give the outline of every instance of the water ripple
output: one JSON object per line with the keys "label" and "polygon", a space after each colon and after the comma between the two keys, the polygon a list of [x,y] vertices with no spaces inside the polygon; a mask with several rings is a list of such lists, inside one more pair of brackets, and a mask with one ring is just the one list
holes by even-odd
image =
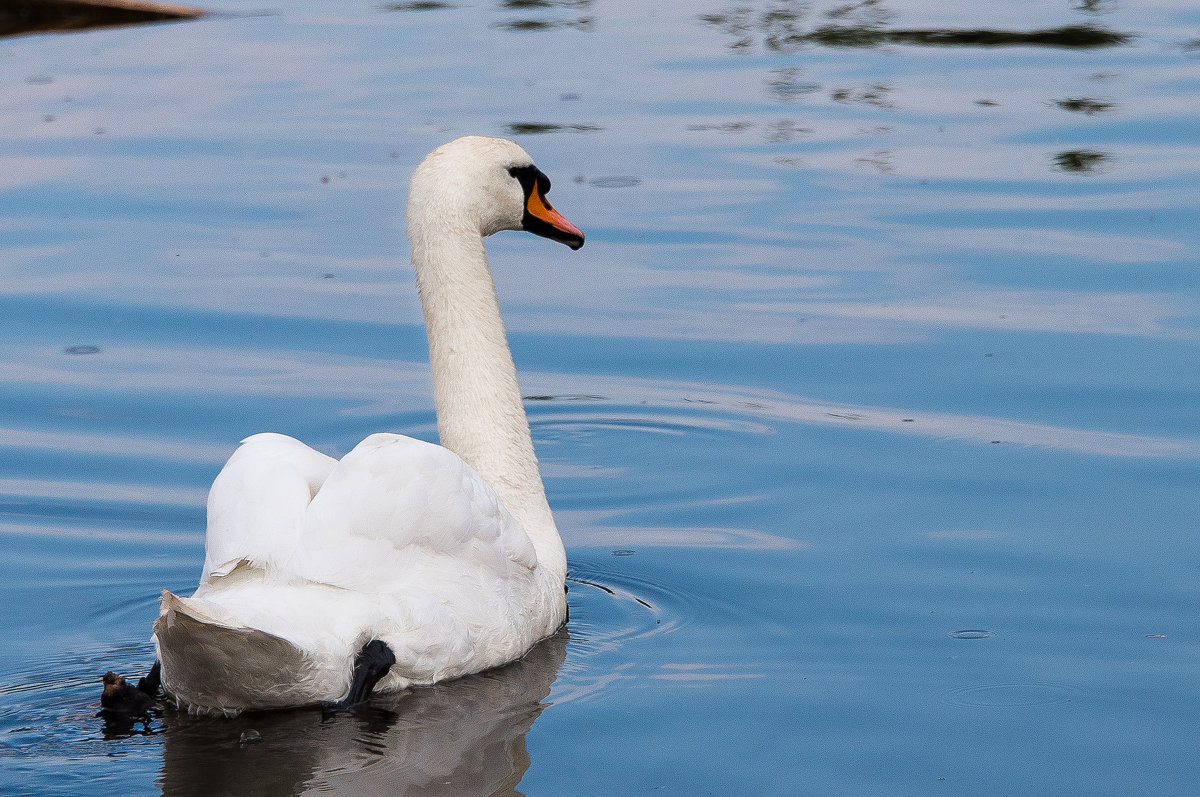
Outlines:
{"label": "water ripple", "polygon": [[640,378],[536,374],[528,381],[535,383],[551,380],[565,392],[601,393],[614,403],[671,410],[671,422],[677,422],[684,407],[690,408],[689,417],[716,418],[722,412],[730,425],[727,414],[736,414],[747,424],[746,416],[822,426],[849,426],[886,432],[987,443],[1001,442],[1025,446],[1038,446],[1100,456],[1200,458],[1200,440],[1083,429],[991,416],[956,414],[848,404],[836,404],[779,391],[690,382],[678,382]]}
{"label": "water ripple", "polygon": [[586,563],[573,563],[568,579],[572,609],[572,643],[590,652],[613,650],[629,641],[676,631],[695,620],[701,600],[698,596],[681,589]]}
{"label": "water ripple", "polygon": [[613,683],[635,679],[643,675],[635,658],[636,644],[657,636],[671,634],[702,619],[712,609],[703,597],[689,591],[587,562],[573,561],[568,579],[571,617],[570,625],[570,654],[559,673],[552,698],[556,704],[594,698]]}
{"label": "water ripple", "polygon": [[710,415],[654,412],[615,412],[610,410],[603,412],[561,414],[541,413],[531,416],[531,425],[537,439],[571,440],[589,436],[598,431],[619,430],[676,436],[693,435],[699,432],[724,432],[740,434],[770,434],[770,426],[752,421]]}
{"label": "water ripple", "polygon": [[954,705],[976,708],[1018,708],[1047,706],[1072,701],[1078,694],[1077,690],[1062,685],[1041,683],[1009,683],[967,687],[953,690],[944,697],[946,701]]}

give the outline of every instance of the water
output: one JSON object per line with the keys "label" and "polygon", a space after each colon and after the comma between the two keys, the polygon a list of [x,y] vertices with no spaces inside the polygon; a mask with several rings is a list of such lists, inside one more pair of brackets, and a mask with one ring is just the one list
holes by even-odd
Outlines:
{"label": "water", "polygon": [[[1200,469],[1200,218],[1200,11],[1183,2],[1014,3],[1001,8],[939,3],[673,3],[321,4],[302,1],[277,10],[231,1],[203,21],[0,39],[0,537],[0,791],[13,794],[366,793],[457,794],[1193,794],[1196,782]],[[303,711],[219,721],[167,716],[120,735],[94,718],[103,671],[144,672],[159,589],[191,590],[202,562],[205,489],[238,440],[254,431],[285,431],[337,455],[374,430],[436,436],[423,335],[403,238],[402,205],[407,175],[428,149],[468,131],[515,136],[554,180],[554,204],[589,234],[580,253],[510,232],[488,242],[544,474],[570,557],[570,628],[515,667],[379,702],[361,719]]]}

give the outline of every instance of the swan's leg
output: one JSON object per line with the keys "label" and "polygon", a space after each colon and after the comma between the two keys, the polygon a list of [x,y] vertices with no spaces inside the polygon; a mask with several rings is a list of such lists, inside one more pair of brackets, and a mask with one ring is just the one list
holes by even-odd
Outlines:
{"label": "swan's leg", "polygon": [[380,679],[386,675],[396,660],[395,655],[387,644],[379,640],[372,640],[364,645],[356,656],[350,690],[346,698],[331,707],[337,709],[349,708],[365,702]]}
{"label": "swan's leg", "polygon": [[161,684],[161,662],[156,660],[147,676],[140,679],[137,684],[137,690],[152,697],[157,697]]}

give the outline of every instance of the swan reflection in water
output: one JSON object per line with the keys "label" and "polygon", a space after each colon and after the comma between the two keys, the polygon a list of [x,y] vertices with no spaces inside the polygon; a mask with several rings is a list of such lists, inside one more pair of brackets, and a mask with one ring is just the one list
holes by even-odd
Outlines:
{"label": "swan reflection in water", "polygon": [[164,797],[225,794],[294,795],[312,793],[366,795],[513,795],[530,764],[524,737],[540,714],[564,659],[569,635],[565,628],[533,648],[523,659],[495,670],[391,696],[375,696],[363,713],[326,716],[314,709],[245,714],[230,720],[170,713],[163,721],[163,770],[160,782]]}

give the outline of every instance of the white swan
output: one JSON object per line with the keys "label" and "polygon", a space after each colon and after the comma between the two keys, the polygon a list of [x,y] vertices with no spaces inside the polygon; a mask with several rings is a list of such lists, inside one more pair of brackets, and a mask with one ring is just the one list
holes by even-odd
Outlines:
{"label": "white swan", "polygon": [[373,690],[393,691],[482,671],[517,659],[566,621],[564,549],[546,499],[482,241],[499,230],[526,230],[579,249],[584,234],[551,207],[544,196],[551,184],[517,143],[472,135],[449,142],[430,153],[413,174],[408,202],[408,230],[429,343],[441,447],[396,434],[373,434],[338,461],[278,433],[247,437],[216,478],[209,495],[206,555],[199,587],[189,599],[164,591],[154,631],[163,689],[170,698],[193,712],[230,714],[328,701],[359,702]]}

